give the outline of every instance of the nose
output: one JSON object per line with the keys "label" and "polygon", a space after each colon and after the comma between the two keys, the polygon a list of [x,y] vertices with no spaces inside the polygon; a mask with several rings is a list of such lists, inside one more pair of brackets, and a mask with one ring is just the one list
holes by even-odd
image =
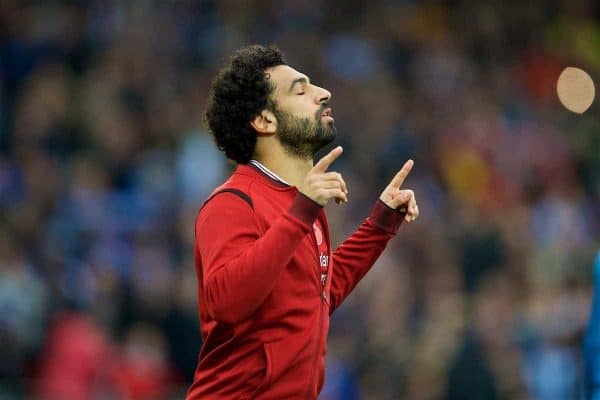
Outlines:
{"label": "nose", "polygon": [[319,87],[317,87],[317,94],[316,98],[317,104],[329,103],[328,102],[330,101],[332,95],[329,91],[323,88]]}

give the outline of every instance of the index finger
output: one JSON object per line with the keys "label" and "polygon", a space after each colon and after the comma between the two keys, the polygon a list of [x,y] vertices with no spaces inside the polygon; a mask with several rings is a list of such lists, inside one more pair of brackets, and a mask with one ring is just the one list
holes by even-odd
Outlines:
{"label": "index finger", "polygon": [[411,170],[415,162],[411,159],[407,160],[399,172],[395,175],[390,184],[392,186],[398,188],[400,188],[407,176]]}
{"label": "index finger", "polygon": [[324,156],[314,165],[313,170],[317,172],[325,172],[330,165],[342,154],[343,150],[342,146],[338,146],[332,150],[326,155]]}

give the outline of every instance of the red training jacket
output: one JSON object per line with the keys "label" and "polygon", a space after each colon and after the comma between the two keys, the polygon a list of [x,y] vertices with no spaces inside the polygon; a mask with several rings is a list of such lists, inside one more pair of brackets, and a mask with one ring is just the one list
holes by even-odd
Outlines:
{"label": "red training jacket", "polygon": [[329,317],[372,266],[400,225],[404,216],[378,200],[369,216],[356,231],[329,255],[329,268],[324,288],[320,282],[321,268],[312,224],[318,219],[324,229],[325,240],[330,243],[327,221],[322,207],[293,188],[271,178],[253,165],[240,165],[230,178],[211,195],[198,214],[195,227],[196,239],[194,255],[198,279],[199,310],[203,343],[193,384],[188,391],[187,400],[208,399],[316,399],[324,383],[324,364]]}

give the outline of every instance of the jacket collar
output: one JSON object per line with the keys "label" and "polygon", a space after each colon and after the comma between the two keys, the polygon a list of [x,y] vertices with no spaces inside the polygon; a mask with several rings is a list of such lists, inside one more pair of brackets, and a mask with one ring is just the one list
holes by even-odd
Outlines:
{"label": "jacket collar", "polygon": [[254,177],[258,177],[263,182],[272,187],[279,189],[288,190],[296,187],[294,187],[277,179],[273,176],[262,169],[252,163],[246,164],[239,164],[235,172],[240,174]]}
{"label": "jacket collar", "polygon": [[281,182],[289,186],[289,183],[277,175],[272,171],[269,169],[264,165],[258,161],[253,159],[254,160],[250,160],[249,164],[257,168],[261,171],[266,175],[273,179]]}

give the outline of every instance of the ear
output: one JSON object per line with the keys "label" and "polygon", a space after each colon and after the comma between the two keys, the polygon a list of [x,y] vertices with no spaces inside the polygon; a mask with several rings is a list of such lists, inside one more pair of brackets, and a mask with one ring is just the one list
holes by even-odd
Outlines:
{"label": "ear", "polygon": [[255,129],[258,135],[267,135],[272,134],[276,132],[277,124],[276,118],[272,112],[267,110],[262,110],[260,114],[255,117],[255,119],[250,122],[251,126]]}

